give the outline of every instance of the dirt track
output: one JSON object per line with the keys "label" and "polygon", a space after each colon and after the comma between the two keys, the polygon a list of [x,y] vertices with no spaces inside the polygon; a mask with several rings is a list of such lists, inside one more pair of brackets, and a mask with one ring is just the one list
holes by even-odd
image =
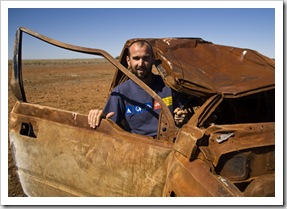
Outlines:
{"label": "dirt track", "polygon": [[[28,102],[76,112],[84,114],[88,114],[89,110],[95,108],[103,108],[107,99],[108,91],[116,68],[114,67],[106,61],[101,59],[87,60],[55,60],[49,61],[45,60],[24,62],[22,67],[23,71],[23,79],[27,100]],[[16,174],[16,170],[11,153],[10,145],[9,143],[8,152],[8,158],[9,162],[8,173],[8,197],[20,197],[24,195]],[[12,109],[15,102],[17,101],[9,85],[8,92],[8,102],[9,114]],[[8,78],[10,83],[12,67],[11,63],[9,61],[9,69]]]}

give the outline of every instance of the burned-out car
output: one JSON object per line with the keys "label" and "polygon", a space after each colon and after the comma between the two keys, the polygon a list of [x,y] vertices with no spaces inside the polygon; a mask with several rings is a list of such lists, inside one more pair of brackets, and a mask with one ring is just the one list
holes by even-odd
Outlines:
{"label": "burned-out car", "polygon": [[[147,196],[232,197],[257,196],[275,196],[275,64],[273,60],[253,50],[213,44],[200,38],[145,38],[152,46],[155,57],[155,72],[161,76],[165,84],[189,97],[189,107],[193,113],[188,122],[180,128],[176,127],[171,113],[161,98],[127,69],[126,57],[128,45],[136,39],[127,41],[118,60],[103,50],[74,46],[57,41],[25,28],[19,28],[16,33],[11,86],[14,94],[18,100],[10,114],[9,136],[18,175],[25,194],[29,196],[134,196],[138,197]],[[158,127],[157,138],[126,132],[109,119],[103,119],[98,129],[91,129],[87,121],[87,115],[30,103],[26,100],[21,69],[21,50],[23,33],[65,49],[104,57],[116,67],[111,89],[128,79],[132,79],[162,106]]]}

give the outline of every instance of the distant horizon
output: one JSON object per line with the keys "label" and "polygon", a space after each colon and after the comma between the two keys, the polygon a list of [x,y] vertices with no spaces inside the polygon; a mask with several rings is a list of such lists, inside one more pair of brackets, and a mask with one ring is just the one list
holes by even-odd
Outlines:
{"label": "distant horizon", "polygon": [[[25,60],[82,60],[86,59],[84,60],[91,59],[105,59],[106,61],[106,58],[102,57],[99,57],[95,58],[52,58],[48,59],[42,58],[44,59],[40,58],[42,59],[22,59],[22,61]],[[8,61],[13,61],[13,59],[8,59]]]}

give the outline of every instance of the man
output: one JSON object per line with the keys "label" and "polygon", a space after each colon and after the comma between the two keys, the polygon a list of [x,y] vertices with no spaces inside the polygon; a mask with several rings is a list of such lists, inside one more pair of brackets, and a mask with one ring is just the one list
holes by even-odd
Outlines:
{"label": "man", "polygon": [[[103,111],[97,109],[89,111],[88,118],[88,122],[92,128],[96,128],[99,125],[102,118],[110,118],[125,130],[134,133],[155,137],[157,133],[158,121],[161,106],[152,97],[133,81],[130,79],[116,87],[115,87],[109,98]],[[174,91],[169,87],[165,85],[161,77],[152,73],[152,67],[154,60],[152,48],[148,42],[144,41],[136,41],[129,46],[128,54],[126,58],[129,70],[158,94],[169,108],[171,112],[175,112],[175,123],[179,126],[183,123],[187,116],[185,111],[182,110],[178,107],[183,106],[186,99]]]}

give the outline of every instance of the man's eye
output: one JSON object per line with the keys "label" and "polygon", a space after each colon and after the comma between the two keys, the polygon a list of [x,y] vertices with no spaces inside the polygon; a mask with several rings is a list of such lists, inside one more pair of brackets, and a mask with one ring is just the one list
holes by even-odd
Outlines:
{"label": "man's eye", "polygon": [[137,61],[142,59],[144,61],[148,61],[149,60],[149,56],[144,56],[146,57],[133,57],[133,60]]}
{"label": "man's eye", "polygon": [[133,57],[133,60],[137,60],[136,61],[140,60],[140,57]]}

